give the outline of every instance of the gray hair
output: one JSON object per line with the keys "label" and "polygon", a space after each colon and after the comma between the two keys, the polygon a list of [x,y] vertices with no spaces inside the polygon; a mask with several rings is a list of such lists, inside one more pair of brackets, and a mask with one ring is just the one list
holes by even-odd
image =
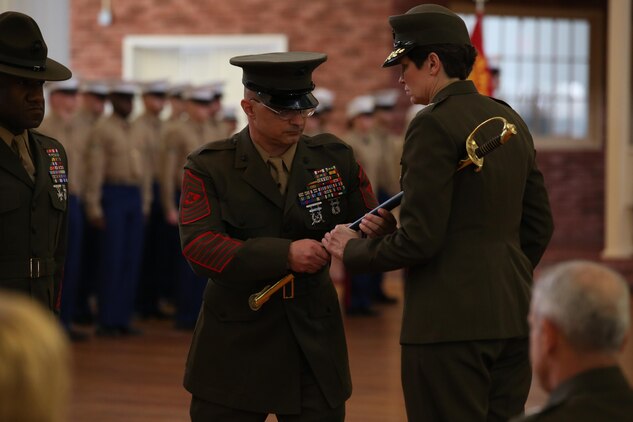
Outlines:
{"label": "gray hair", "polygon": [[617,352],[621,346],[630,322],[629,306],[630,296],[629,287],[621,275],[603,265],[586,261],[570,261],[558,265],[546,273],[535,285],[533,295],[532,312],[535,317],[546,317],[556,324],[574,347],[584,351]]}

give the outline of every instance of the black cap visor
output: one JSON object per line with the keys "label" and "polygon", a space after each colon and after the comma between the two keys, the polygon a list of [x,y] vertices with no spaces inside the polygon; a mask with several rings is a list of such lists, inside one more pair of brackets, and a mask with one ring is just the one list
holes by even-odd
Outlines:
{"label": "black cap visor", "polygon": [[106,94],[88,91],[86,91],[83,93],[91,95],[96,98],[97,98],[102,101],[104,101],[106,100],[108,95]]}
{"label": "black cap visor", "polygon": [[259,91],[261,92],[257,92],[263,103],[275,109],[285,109],[300,110],[314,108],[319,104],[318,101],[311,92],[280,94],[282,93],[269,94]]}
{"label": "black cap visor", "polygon": [[149,95],[163,99],[167,98],[167,96],[166,92],[162,91],[147,91],[149,92],[145,92],[141,95]]}
{"label": "black cap visor", "polygon": [[412,41],[395,41],[394,44],[393,50],[383,63],[382,67],[390,67],[399,64],[400,60],[405,56],[417,45]]}

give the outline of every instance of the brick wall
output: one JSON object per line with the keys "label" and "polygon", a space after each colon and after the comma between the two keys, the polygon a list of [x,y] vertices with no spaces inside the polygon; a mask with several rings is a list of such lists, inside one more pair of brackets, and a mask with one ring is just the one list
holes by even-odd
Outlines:
{"label": "brick wall", "polygon": [[541,151],[537,153],[538,163],[544,175],[549,194],[555,221],[556,230],[550,246],[554,249],[566,248],[581,251],[599,250],[603,247],[604,225],[603,219],[604,213],[604,155],[602,151],[560,152],[547,152]]}
{"label": "brick wall", "polygon": [[605,156],[603,150],[599,151],[566,152],[542,151],[537,154],[539,167],[543,173],[549,194],[555,226],[554,236],[540,264],[540,269],[564,260],[579,259],[599,261],[620,272],[628,279],[633,293],[633,260],[629,259],[614,260],[601,258],[601,253],[604,247]]}

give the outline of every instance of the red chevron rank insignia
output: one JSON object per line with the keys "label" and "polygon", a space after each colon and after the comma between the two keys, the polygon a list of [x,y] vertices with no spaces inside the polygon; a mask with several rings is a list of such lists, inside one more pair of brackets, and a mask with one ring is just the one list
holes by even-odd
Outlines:
{"label": "red chevron rank insignia", "polygon": [[184,205],[187,206],[191,206],[199,200],[200,200],[202,196],[198,193],[194,192],[188,192],[185,197],[184,200]]}
{"label": "red chevron rank insignia", "polygon": [[199,220],[211,214],[210,206],[203,181],[188,169],[185,172],[183,179],[180,218],[182,224],[189,224]]}

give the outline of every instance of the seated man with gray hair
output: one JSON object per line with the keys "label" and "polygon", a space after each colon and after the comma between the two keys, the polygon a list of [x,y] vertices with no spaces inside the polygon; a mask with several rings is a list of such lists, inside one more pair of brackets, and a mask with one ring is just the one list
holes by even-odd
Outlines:
{"label": "seated man with gray hair", "polygon": [[572,261],[558,265],[544,275],[535,285],[529,318],[530,326],[530,354],[534,371],[542,387],[550,393],[549,400],[539,413],[511,420],[515,422],[526,421],[608,421],[612,422],[633,420],[633,392],[617,362],[617,354],[622,349],[630,321],[629,307],[630,293],[628,285],[619,274],[602,265],[585,261]]}

